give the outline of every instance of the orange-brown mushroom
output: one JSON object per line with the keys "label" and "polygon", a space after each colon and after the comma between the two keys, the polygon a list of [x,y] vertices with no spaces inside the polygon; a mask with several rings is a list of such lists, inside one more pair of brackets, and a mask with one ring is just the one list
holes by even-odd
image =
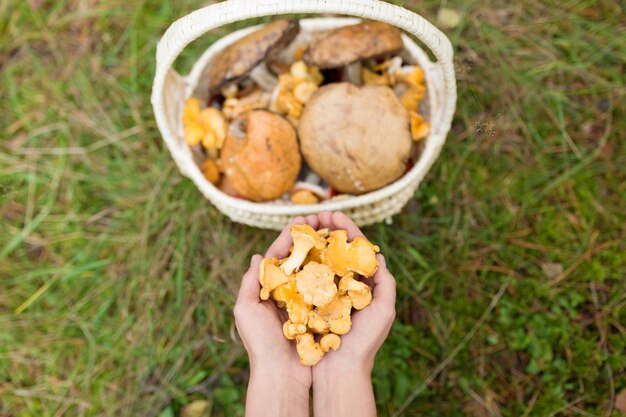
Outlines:
{"label": "orange-brown mushroom", "polygon": [[207,75],[210,94],[214,94],[227,84],[238,81],[270,55],[288,45],[299,32],[299,21],[282,19],[268,24],[256,31],[240,39],[227,47],[213,59]]}
{"label": "orange-brown mushroom", "polygon": [[314,39],[304,53],[303,59],[306,64],[324,69],[341,67],[356,61],[398,52],[404,47],[400,30],[386,23],[373,21],[367,21],[355,25],[345,26],[331,30],[321,35],[318,39]]}
{"label": "orange-brown mushroom", "polygon": [[301,159],[295,130],[289,122],[279,115],[263,110],[254,110],[242,114],[231,123],[220,157],[223,173],[237,193],[243,197],[255,201],[265,201],[275,199],[292,189],[297,179],[301,164]]}

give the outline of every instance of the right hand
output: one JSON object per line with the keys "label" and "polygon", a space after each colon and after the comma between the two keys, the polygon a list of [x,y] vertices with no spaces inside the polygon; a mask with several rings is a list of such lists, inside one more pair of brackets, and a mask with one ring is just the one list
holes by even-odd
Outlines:
{"label": "right hand", "polygon": [[[324,357],[313,369],[313,382],[318,378],[326,378],[334,374],[339,374],[343,372],[355,372],[370,374],[373,366],[376,353],[382,345],[388,334],[395,318],[396,283],[394,278],[386,267],[385,258],[378,253],[379,268],[373,278],[373,299],[370,305],[359,311],[352,311],[352,329],[346,334],[341,336],[341,345],[338,351],[330,351]],[[323,212],[318,214],[319,228],[342,229],[347,231],[349,240],[357,236],[363,236],[363,234],[355,223],[343,213],[337,212]],[[365,279],[366,283],[372,279]]]}

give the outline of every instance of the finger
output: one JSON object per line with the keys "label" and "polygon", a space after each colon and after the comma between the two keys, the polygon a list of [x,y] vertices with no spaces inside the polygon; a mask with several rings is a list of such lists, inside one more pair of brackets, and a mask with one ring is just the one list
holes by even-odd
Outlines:
{"label": "finger", "polygon": [[259,282],[259,266],[262,259],[261,255],[255,254],[251,260],[250,267],[246,273],[243,276],[237,300],[237,303],[259,302],[260,283]]}
{"label": "finger", "polygon": [[266,258],[283,258],[289,255],[289,249],[293,242],[290,231],[290,226],[294,224],[302,224],[306,223],[306,219],[300,216],[293,219],[282,231],[276,240],[272,244],[268,249],[265,255]]}
{"label": "finger", "polygon": [[278,309],[278,318],[280,319],[281,323],[283,323],[287,321],[289,319],[288,314],[285,309]]}
{"label": "finger", "polygon": [[391,308],[395,306],[396,292],[396,283],[394,277],[387,269],[385,259],[381,254],[377,254],[377,259],[379,263],[379,267],[373,278],[374,278],[374,282],[373,299],[372,303],[380,304],[382,306]]}
{"label": "finger", "polygon": [[332,212],[332,221],[336,229],[341,229],[346,230],[348,235],[348,239],[351,240],[357,236],[365,237],[359,228],[349,217],[344,214],[340,212]]}
{"label": "finger", "polygon": [[310,215],[306,217],[306,223],[310,226],[316,230],[318,229],[319,225],[319,220],[317,216],[315,215]]}
{"label": "finger", "polygon": [[335,229],[334,225],[332,221],[332,212],[328,211],[325,211],[318,213],[319,227],[322,228],[326,228]]}

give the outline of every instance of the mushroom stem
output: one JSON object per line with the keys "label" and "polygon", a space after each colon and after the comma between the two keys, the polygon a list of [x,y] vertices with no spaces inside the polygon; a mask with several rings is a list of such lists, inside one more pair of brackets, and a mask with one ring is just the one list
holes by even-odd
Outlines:
{"label": "mushroom stem", "polygon": [[343,72],[342,79],[353,84],[360,85],[362,82],[362,78],[361,74],[362,70],[362,65],[360,61],[357,61],[345,66]]}
{"label": "mushroom stem", "polygon": [[250,72],[249,77],[264,91],[268,92],[272,92],[278,82],[278,78],[269,71],[265,63],[262,63],[258,65]]}

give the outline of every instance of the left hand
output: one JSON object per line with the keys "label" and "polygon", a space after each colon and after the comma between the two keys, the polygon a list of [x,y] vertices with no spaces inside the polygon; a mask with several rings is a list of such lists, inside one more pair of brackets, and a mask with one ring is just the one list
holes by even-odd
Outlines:
{"label": "left hand", "polygon": [[[253,255],[249,269],[243,276],[241,286],[234,309],[234,313],[237,329],[249,356],[252,373],[271,373],[283,375],[308,391],[312,382],[312,372],[310,367],[301,365],[293,342],[286,339],[283,334],[282,327],[283,323],[286,319],[285,313],[277,308],[272,300],[260,301],[259,264],[262,259],[261,255]],[[319,223],[317,216],[308,216],[307,218],[299,217],[295,219],[284,229],[265,254],[265,258],[286,258],[289,254],[289,249],[293,242],[290,233],[289,225],[306,223],[317,230]]]}

